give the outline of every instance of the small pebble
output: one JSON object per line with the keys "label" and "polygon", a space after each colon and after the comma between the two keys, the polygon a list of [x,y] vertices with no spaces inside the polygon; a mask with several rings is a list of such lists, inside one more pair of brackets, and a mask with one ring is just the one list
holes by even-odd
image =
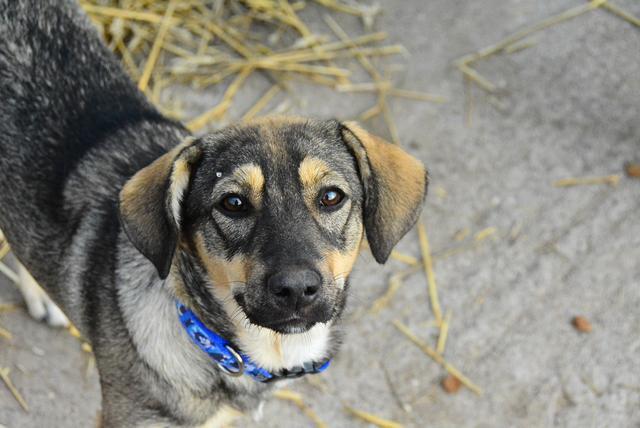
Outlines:
{"label": "small pebble", "polygon": [[576,330],[583,333],[590,333],[592,330],[592,326],[591,324],[585,317],[581,316],[577,316],[573,319],[572,323]]}
{"label": "small pebble", "polygon": [[455,394],[461,388],[462,384],[459,379],[452,375],[448,375],[447,377],[442,380],[442,386],[446,393],[451,394]]}
{"label": "small pebble", "polygon": [[34,354],[39,357],[46,355],[46,354],[44,350],[36,346],[33,346],[31,349],[33,353]]}
{"label": "small pebble", "polygon": [[640,164],[636,163],[630,163],[625,165],[625,171],[628,176],[634,178],[640,178]]}

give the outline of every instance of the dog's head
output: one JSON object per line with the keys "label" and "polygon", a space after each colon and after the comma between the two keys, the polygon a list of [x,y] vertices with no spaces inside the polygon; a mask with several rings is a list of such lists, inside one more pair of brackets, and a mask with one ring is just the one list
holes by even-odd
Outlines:
{"label": "dog's head", "polygon": [[120,196],[120,214],[126,232],[135,247],[154,264],[163,279],[170,273],[176,249],[190,253],[205,274],[211,298],[219,300],[231,318],[239,311],[252,323],[282,333],[305,332],[317,323],[327,323],[339,315],[345,303],[347,279],[356,260],[365,231],[373,255],[379,263],[385,262],[394,246],[416,221],[426,192],[427,178],[423,165],[398,147],[371,135],[355,124],[334,121],[270,118],[248,124],[231,127],[182,144],[137,173],[124,187]]}

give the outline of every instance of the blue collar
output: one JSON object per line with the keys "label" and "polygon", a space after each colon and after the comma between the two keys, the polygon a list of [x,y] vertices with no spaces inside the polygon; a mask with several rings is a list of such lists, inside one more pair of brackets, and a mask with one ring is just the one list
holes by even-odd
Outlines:
{"label": "blue collar", "polygon": [[277,373],[272,373],[254,363],[247,355],[236,351],[230,342],[206,327],[196,316],[193,312],[180,302],[176,301],[179,317],[182,324],[192,341],[212,359],[223,372],[231,376],[240,376],[244,373],[256,380],[264,383],[286,378],[296,378],[308,374],[314,374],[322,372],[327,369],[330,364],[330,359],[326,359],[320,362],[307,362],[302,365],[289,369],[283,369]]}

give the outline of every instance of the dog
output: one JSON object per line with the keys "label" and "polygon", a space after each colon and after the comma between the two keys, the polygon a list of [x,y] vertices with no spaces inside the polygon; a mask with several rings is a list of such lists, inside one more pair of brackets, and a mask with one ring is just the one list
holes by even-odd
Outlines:
{"label": "dog", "polygon": [[181,124],[163,117],[132,83],[77,4],[70,0],[0,0],[0,226],[20,263],[20,286],[32,316],[65,326],[69,318],[93,346],[100,378],[102,397],[102,424],[106,427],[220,426],[239,413],[257,408],[267,390],[282,380],[326,370],[341,341],[340,320],[348,294],[350,273],[365,237],[376,262],[385,263],[393,247],[417,221],[427,192],[427,173],[421,162],[348,121],[274,117],[231,126],[195,139]]}

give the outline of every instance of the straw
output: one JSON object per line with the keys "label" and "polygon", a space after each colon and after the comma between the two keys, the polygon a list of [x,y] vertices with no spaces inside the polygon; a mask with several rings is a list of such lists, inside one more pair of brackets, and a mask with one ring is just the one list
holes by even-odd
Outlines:
{"label": "straw", "polygon": [[374,425],[381,428],[401,428],[404,426],[399,423],[390,420],[384,419],[373,414],[360,410],[359,410],[347,405],[344,405],[344,409],[349,413],[354,416],[366,422]]}
{"label": "straw", "polygon": [[210,110],[205,112],[199,116],[187,123],[187,128],[193,132],[200,130],[210,122],[224,115],[230,106],[234,97],[247,77],[252,73],[253,68],[247,66],[241,73],[237,75],[235,79],[229,86],[223,96],[222,101]]}
{"label": "straw", "polygon": [[445,360],[444,357],[435,350],[418,338],[408,327],[397,320],[393,320],[393,325],[404,335],[428,356],[441,366],[449,373],[460,380],[465,386],[478,395],[482,395],[482,390],[456,368]]}
{"label": "straw", "polygon": [[317,428],[328,428],[328,425],[322,421],[315,411],[306,404],[301,394],[285,389],[281,389],[274,392],[274,396],[279,399],[289,401],[293,403],[314,423]]}
{"label": "straw", "polygon": [[570,187],[582,185],[599,185],[604,184],[612,186],[616,186],[619,182],[622,176],[615,174],[601,177],[594,177],[572,178],[561,179],[556,181],[553,183],[554,187]]}
{"label": "straw", "polygon": [[0,367],[0,377],[15,399],[25,411],[25,412],[29,412],[29,407],[28,405],[20,393],[14,385],[10,377],[10,369],[6,368]]}
{"label": "straw", "polygon": [[445,350],[448,333],[452,315],[451,311],[447,311],[446,315],[444,319],[440,325],[440,330],[436,350],[437,354],[443,355]]}
{"label": "straw", "polygon": [[423,223],[419,221],[417,228],[423,260],[424,269],[428,283],[428,289],[432,310],[438,326],[442,323],[442,313],[438,296],[438,291],[433,270],[431,253],[426,229]]}
{"label": "straw", "polygon": [[165,37],[172,23],[171,18],[175,9],[177,4],[177,0],[170,0],[160,25],[160,28],[158,32],[140,79],[138,83],[138,87],[141,91],[145,91],[147,87],[157,60]]}

